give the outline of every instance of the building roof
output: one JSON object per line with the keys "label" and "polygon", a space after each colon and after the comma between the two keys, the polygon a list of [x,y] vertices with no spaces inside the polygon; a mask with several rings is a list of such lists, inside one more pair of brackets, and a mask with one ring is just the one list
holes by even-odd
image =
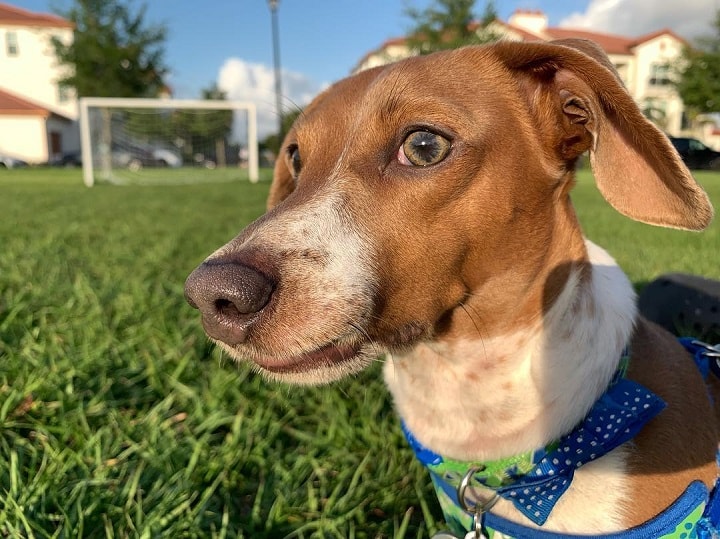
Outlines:
{"label": "building roof", "polygon": [[0,2],[0,25],[36,27],[61,28],[72,28],[75,26],[71,22],[58,16],[49,14],[33,12]]}
{"label": "building roof", "polygon": [[509,23],[496,19],[492,24],[500,26],[504,28],[508,31],[518,35],[525,41],[535,41],[542,40],[545,38],[543,36],[530,31],[530,30],[513,25],[510,25]]}
{"label": "building roof", "polygon": [[544,32],[552,39],[582,38],[591,40],[598,44],[607,54],[624,54],[628,55],[632,54],[632,47],[637,44],[637,40],[633,38],[584,30],[555,27],[548,27]]}
{"label": "building roof", "polygon": [[51,116],[55,116],[64,119],[69,119],[64,116],[57,113],[47,108],[32,102],[21,97],[4,90],[0,89],[0,116],[39,116],[45,118]]}
{"label": "building roof", "polygon": [[663,28],[663,29],[638,37],[635,41],[634,46],[650,41],[654,39],[663,35],[667,35],[672,37],[678,41],[686,45],[690,45],[687,41],[668,28]]}
{"label": "building roof", "polygon": [[686,41],[671,30],[667,29],[662,29],[639,37],[631,38],[623,36],[577,29],[554,27],[550,27],[545,30],[547,35],[553,39],[578,38],[590,39],[600,45],[607,54],[624,54],[629,55],[633,54],[633,48],[663,35],[668,35],[681,42],[686,44]]}
{"label": "building roof", "polygon": [[[539,33],[532,32],[526,28],[497,19],[492,23],[498,25],[519,36],[525,41],[531,41],[573,38],[584,38],[596,42],[607,54],[624,55],[633,55],[635,47],[663,35],[668,35],[685,44],[686,40],[676,34],[671,30],[666,28],[638,37],[629,37],[581,29],[558,27],[546,27]],[[404,45],[407,41],[407,37],[398,37],[389,39],[376,49],[368,53],[359,61],[358,66],[363,64],[369,57],[379,53],[391,46]],[[542,15],[542,11],[536,10],[527,10],[517,9],[516,13]],[[470,24],[472,29],[476,28],[480,25],[474,22]]]}

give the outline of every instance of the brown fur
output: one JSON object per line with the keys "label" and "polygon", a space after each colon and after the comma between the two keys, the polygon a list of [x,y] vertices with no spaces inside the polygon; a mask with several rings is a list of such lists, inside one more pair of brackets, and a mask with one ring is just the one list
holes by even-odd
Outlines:
{"label": "brown fur", "polygon": [[[666,410],[648,424],[631,442],[630,467],[635,492],[631,499],[644,501],[634,506],[631,512],[634,525],[646,521],[677,498],[692,480],[700,479],[711,489],[718,474],[715,459],[718,443],[719,424],[709,397],[708,390],[697,368],[683,348],[667,331],[652,323],[641,319],[638,323],[631,346],[632,356],[628,377],[638,382],[660,396],[668,405]],[[715,388],[713,398],[716,403],[720,397]]]}

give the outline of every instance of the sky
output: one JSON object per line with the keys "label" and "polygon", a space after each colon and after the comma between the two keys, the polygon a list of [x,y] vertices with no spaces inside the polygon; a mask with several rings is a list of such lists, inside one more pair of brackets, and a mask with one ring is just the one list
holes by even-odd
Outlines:
{"label": "sky", "polygon": [[[199,98],[202,90],[216,84],[227,93],[227,98],[256,102],[260,136],[268,135],[276,127],[271,21],[267,0],[129,0],[131,8],[147,5],[146,23],[166,25],[168,35],[165,45],[165,61],[169,71],[168,82],[175,98]],[[426,7],[431,0],[279,0],[278,19],[283,96],[289,109],[306,104],[320,91],[333,82],[347,76],[364,55],[380,46],[388,39],[405,35],[412,23],[404,13],[405,6]],[[586,29],[627,36],[638,36],[667,27],[689,41],[712,32],[711,24],[720,5],[720,0],[496,0],[494,4],[500,18],[505,21],[517,9],[543,10],[548,17],[550,25]],[[31,11],[61,14],[72,6],[72,0],[0,0]],[[479,0],[475,4],[481,12],[486,2]]]}

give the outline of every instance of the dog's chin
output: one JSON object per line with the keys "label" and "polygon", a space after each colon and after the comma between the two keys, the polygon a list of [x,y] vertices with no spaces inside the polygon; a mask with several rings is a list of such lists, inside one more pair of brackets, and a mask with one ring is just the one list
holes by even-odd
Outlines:
{"label": "dog's chin", "polygon": [[256,371],[269,380],[296,385],[325,385],[357,373],[368,367],[381,353],[377,346],[371,343],[350,344],[330,343],[317,349],[296,356],[277,358],[268,356],[249,351],[241,350],[218,341],[219,345],[235,359],[239,361],[250,361]]}

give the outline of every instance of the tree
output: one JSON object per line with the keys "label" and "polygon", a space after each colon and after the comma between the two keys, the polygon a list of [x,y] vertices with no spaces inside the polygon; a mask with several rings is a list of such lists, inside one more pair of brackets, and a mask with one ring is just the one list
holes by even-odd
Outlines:
{"label": "tree", "polygon": [[677,90],[685,105],[695,114],[714,112],[720,111],[720,9],[716,14],[713,24],[715,35],[701,38],[696,41],[696,47],[685,47],[683,54],[683,59],[676,84]]}
{"label": "tree", "polygon": [[488,29],[488,25],[498,17],[492,0],[486,3],[482,16],[479,20],[474,17],[475,0],[435,0],[434,4],[422,10],[417,9],[410,6],[406,7],[405,14],[414,22],[408,33],[408,46],[418,53],[425,54],[439,50],[450,49],[472,44],[478,44],[497,40],[500,36]]}
{"label": "tree", "polygon": [[75,0],[75,5],[66,13],[60,14],[75,25],[73,42],[67,45],[55,37],[52,42],[59,62],[68,67],[67,74],[58,83],[75,88],[79,97],[91,96],[104,97],[155,97],[164,86],[163,77],[167,71],[163,62],[163,45],[166,35],[165,26],[144,27],[146,8],[144,4],[135,15],[119,0]]}
{"label": "tree", "polygon": [[[162,58],[164,52],[162,46],[167,32],[163,26],[145,27],[143,23],[146,7],[142,6],[136,14],[131,13],[128,7],[119,0],[75,0],[75,4],[67,13],[59,13],[75,25],[73,42],[68,44],[57,38],[51,39],[59,63],[67,67],[67,75],[58,81],[59,85],[73,87],[79,97],[154,97],[164,88],[163,77],[166,72]],[[112,122],[111,113],[106,109],[102,113],[101,144],[101,169],[108,178],[111,174]]]}
{"label": "tree", "polygon": [[[177,111],[173,121],[176,127],[175,132],[187,133],[187,138],[184,142],[184,151],[191,154],[198,141],[212,139],[215,144],[215,163],[223,168],[226,164],[226,149],[227,139],[232,132],[233,124],[233,110],[219,110],[217,111]],[[202,90],[202,100],[225,100],[227,95],[214,84],[208,88]]]}

